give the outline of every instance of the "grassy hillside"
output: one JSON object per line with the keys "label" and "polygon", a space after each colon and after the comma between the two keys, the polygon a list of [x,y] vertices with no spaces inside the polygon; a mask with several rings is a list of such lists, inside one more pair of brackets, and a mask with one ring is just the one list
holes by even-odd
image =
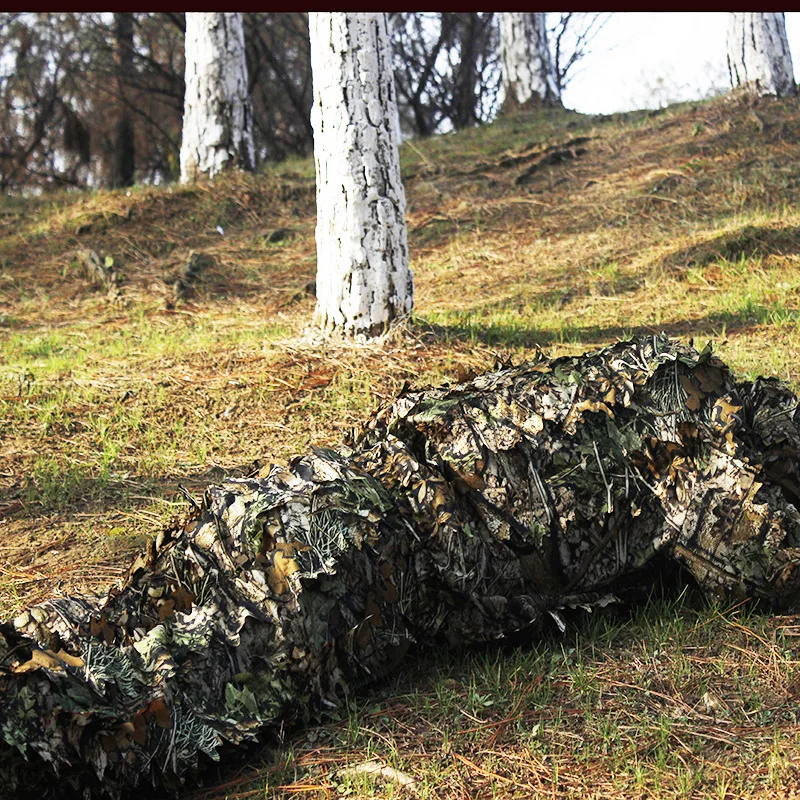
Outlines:
{"label": "grassy hillside", "polygon": [[[722,100],[600,119],[566,112],[519,114],[486,127],[402,146],[416,313],[408,329],[374,347],[323,342],[306,331],[312,315],[315,264],[313,163],[306,161],[271,166],[258,176],[229,176],[210,185],[5,199],[0,209],[0,607],[3,617],[57,589],[101,588],[120,575],[145,538],[185,506],[176,484],[196,493],[225,474],[245,474],[315,445],[335,443],[405,382],[436,383],[488,368],[498,354],[519,360],[539,346],[555,355],[578,352],[641,331],[663,331],[702,344],[711,337],[720,355],[743,374],[774,374],[800,385],[800,169],[800,111],[796,102]],[[354,704],[347,715],[288,741],[224,785],[192,797],[395,797],[408,794],[396,777],[350,770],[373,759],[416,779],[415,794],[429,798],[562,796],[591,797],[739,797],[786,791],[798,784],[799,618],[754,615],[750,609],[708,607],[686,590],[677,600],[656,597],[636,612],[576,621],[565,637],[547,634],[536,648],[417,657],[393,682]],[[200,276],[183,290],[174,283],[192,251],[202,255]],[[118,278],[109,289],[85,268],[89,250]]]}

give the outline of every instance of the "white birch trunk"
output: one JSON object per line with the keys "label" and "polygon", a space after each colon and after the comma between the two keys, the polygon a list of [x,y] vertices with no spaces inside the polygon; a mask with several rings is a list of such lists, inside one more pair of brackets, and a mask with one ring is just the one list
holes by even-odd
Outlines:
{"label": "white birch trunk", "polygon": [[729,16],[727,39],[727,60],[731,83],[734,88],[743,88],[752,93],[760,96],[771,95],[779,97],[796,94],[792,61],[786,33],[784,13],[731,12]]}
{"label": "white birch trunk", "polygon": [[408,315],[413,307],[413,277],[409,268],[404,194],[399,165],[399,125],[386,16],[382,13],[311,12],[309,18],[314,101],[311,114],[317,182],[317,292],[316,322],[325,330],[359,338],[380,336],[396,321]]}
{"label": "white birch trunk", "polygon": [[252,112],[249,97],[242,13],[186,12],[185,52],[186,56],[184,114],[180,157],[181,167],[181,182],[193,181],[202,176],[211,177],[224,170],[234,168],[249,170],[254,168],[254,148],[252,128]]}
{"label": "white birch trunk", "polygon": [[562,104],[557,85],[554,66],[547,39],[546,17],[544,12],[499,12],[500,51],[506,107],[536,106],[541,105],[552,106]]}

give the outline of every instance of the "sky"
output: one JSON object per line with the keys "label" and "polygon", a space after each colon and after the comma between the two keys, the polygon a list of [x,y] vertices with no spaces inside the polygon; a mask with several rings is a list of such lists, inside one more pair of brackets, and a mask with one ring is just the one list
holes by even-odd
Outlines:
{"label": "sky", "polygon": [[[648,107],[654,108],[674,102],[701,98],[715,86],[724,89],[729,88],[725,55],[725,43],[728,15],[724,12],[616,12],[591,44],[591,53],[576,67],[579,71],[562,96],[565,105],[583,113],[610,113]],[[787,35],[794,62],[796,81],[800,76],[800,12],[787,12],[786,17]]]}

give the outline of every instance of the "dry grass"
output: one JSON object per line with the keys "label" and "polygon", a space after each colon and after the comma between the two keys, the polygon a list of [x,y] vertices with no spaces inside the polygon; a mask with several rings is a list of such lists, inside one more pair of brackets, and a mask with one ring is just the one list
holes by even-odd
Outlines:
{"label": "dry grass", "polygon": [[[575,352],[638,331],[665,331],[684,338],[714,339],[721,356],[744,374],[768,373],[800,385],[798,318],[800,307],[800,113],[795,104],[735,99],[603,119],[563,113],[512,116],[492,126],[406,145],[403,152],[417,313],[408,330],[371,348],[319,342],[305,335],[314,303],[306,288],[315,271],[313,166],[308,161],[278,165],[257,176],[230,176],[211,185],[6,199],[0,212],[0,608],[5,616],[57,589],[100,588],[118,576],[145,538],[184,506],[177,483],[195,493],[226,473],[243,474],[317,444],[334,443],[409,380],[419,384],[442,382],[491,365],[496,354],[524,358],[538,345],[554,353]],[[257,773],[223,777],[204,797],[360,797],[409,795],[395,780],[341,769],[375,759],[417,779],[416,794],[430,797],[551,796],[732,797],[788,794],[797,781],[795,620],[713,608],[685,598],[656,601],[633,615],[576,621],[566,640],[547,633],[535,648],[421,657],[391,685],[353,706],[343,717],[283,744]],[[84,247],[111,259],[124,278],[116,301],[86,278],[75,254]],[[188,296],[177,301],[169,282],[194,249],[215,258]]]}

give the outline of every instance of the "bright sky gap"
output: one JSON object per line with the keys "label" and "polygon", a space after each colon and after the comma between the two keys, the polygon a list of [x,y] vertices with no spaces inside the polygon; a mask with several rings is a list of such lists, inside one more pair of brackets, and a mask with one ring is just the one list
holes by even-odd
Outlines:
{"label": "bright sky gap", "polygon": [[[584,113],[611,113],[647,107],[657,107],[680,101],[698,99],[716,88],[727,91],[730,87],[727,74],[725,44],[728,19],[727,12],[615,12],[591,45],[591,52],[577,68],[578,73],[564,93],[564,105]],[[800,12],[786,12],[787,35],[792,54],[796,80],[800,75]]]}

